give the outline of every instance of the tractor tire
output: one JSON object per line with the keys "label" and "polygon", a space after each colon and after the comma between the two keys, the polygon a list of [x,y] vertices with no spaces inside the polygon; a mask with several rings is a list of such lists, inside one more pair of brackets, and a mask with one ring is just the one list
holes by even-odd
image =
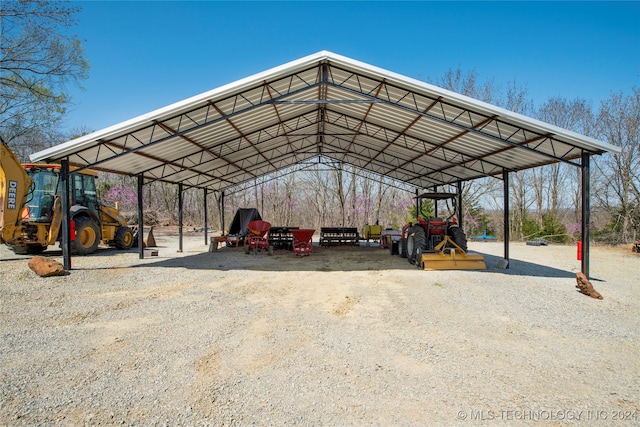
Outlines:
{"label": "tractor tire", "polygon": [[424,251],[424,249],[419,247],[417,248],[416,249],[416,254],[414,262],[417,267],[422,268],[423,268],[422,255],[422,254]]}
{"label": "tractor tire", "polygon": [[16,254],[25,255],[39,255],[47,249],[47,246],[43,246],[39,244],[21,244],[17,245],[9,245],[10,249]]}
{"label": "tractor tire", "polygon": [[96,252],[101,239],[100,228],[91,218],[82,216],[74,218],[76,233],[76,238],[72,242],[72,251],[79,255],[87,255]]}
{"label": "tractor tire", "polygon": [[448,233],[452,240],[466,252],[467,252],[467,239],[463,229],[457,226],[449,227]]}
{"label": "tractor tire", "polygon": [[[416,224],[411,227],[408,232],[407,243],[407,256],[409,263],[414,264],[416,263],[416,258],[419,256],[421,259],[421,254],[426,247],[426,240],[425,231],[420,225]],[[418,255],[418,250],[421,252]]]}
{"label": "tractor tire", "polygon": [[399,242],[397,241],[392,241],[389,246],[390,254],[393,255],[398,255],[399,251]]}
{"label": "tractor tire", "polygon": [[401,258],[407,258],[407,239],[405,238],[401,238],[398,242],[398,252]]}
{"label": "tractor tire", "polygon": [[119,250],[126,250],[131,249],[134,243],[134,236],[131,228],[126,226],[122,226],[117,229],[114,237],[115,247]]}

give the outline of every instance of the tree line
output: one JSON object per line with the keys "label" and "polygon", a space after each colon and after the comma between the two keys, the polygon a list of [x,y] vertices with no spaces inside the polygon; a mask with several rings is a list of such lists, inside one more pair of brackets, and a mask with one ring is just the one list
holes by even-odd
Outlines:
{"label": "tree line", "polygon": [[[27,160],[29,154],[88,133],[88,128],[62,132],[62,120],[72,101],[66,94],[67,87],[88,78],[89,65],[84,58],[81,42],[66,31],[74,25],[78,7],[65,2],[7,1],[0,5],[0,135],[22,159]],[[584,99],[551,98],[538,107],[529,99],[526,88],[516,82],[496,83],[492,80],[482,80],[475,70],[452,69],[439,78],[426,79],[430,83],[620,147],[623,152],[593,157],[591,163],[592,222],[590,226],[592,241],[616,244],[638,240],[640,224],[640,87],[624,88],[596,106]],[[183,195],[183,221],[188,227],[201,228],[204,222],[204,208],[206,203],[210,226],[219,229],[224,214],[226,228],[239,207],[254,207],[275,226],[295,226],[318,229],[324,226],[344,226],[359,227],[372,223],[396,230],[416,215],[415,194],[389,179],[337,161],[284,171],[274,176],[265,176],[225,194],[225,209],[222,213],[220,193],[209,193],[206,199],[203,190],[187,189]],[[580,170],[574,166],[558,163],[510,174],[510,236],[518,241],[541,237],[560,242],[579,241],[581,226]],[[501,180],[489,177],[462,184],[463,208],[461,218],[468,236],[486,232],[501,239],[503,231],[503,192]],[[177,186],[159,182],[144,186],[145,223],[174,225],[178,222]],[[99,194],[106,203],[116,203],[133,224],[137,222],[137,184],[134,178],[101,173]],[[441,202],[437,214],[445,217],[451,207]],[[433,215],[434,207],[427,203],[425,209]],[[457,191],[453,187],[438,191]]]}

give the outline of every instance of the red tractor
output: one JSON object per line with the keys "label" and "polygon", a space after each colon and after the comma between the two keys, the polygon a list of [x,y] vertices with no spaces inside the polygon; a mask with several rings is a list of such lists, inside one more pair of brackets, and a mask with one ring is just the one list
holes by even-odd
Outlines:
{"label": "red tractor", "polygon": [[443,246],[438,247],[445,239],[448,235],[448,240],[444,245],[445,249],[453,246],[448,242],[452,242],[465,252],[467,251],[467,241],[465,233],[458,225],[455,215],[457,210],[456,201],[457,195],[452,193],[426,193],[417,197],[417,207],[421,207],[423,199],[433,200],[436,205],[439,200],[452,200],[453,213],[445,219],[437,217],[424,219],[419,216],[415,222],[411,222],[402,227],[402,235],[397,244],[397,249],[391,248],[391,254],[399,253],[401,257],[407,258],[410,263],[420,266],[423,253],[434,253]]}

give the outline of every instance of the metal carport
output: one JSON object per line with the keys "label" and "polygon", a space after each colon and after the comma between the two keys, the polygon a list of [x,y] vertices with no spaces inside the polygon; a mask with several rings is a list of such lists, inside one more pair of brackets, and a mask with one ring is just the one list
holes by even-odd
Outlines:
{"label": "metal carport", "polygon": [[[258,177],[279,172],[306,162],[339,161],[399,181],[419,190],[491,176],[505,179],[505,209],[508,213],[507,185],[509,172],[560,162],[581,168],[583,180],[583,257],[582,270],[588,277],[589,160],[591,155],[620,151],[618,147],[395,73],[327,51],[321,51],[85,136],[33,154],[31,161],[57,162],[138,177],[140,189],[143,182],[161,181],[178,184],[180,188],[195,188],[219,192],[251,182]],[[505,242],[505,258],[508,258],[508,246]]]}

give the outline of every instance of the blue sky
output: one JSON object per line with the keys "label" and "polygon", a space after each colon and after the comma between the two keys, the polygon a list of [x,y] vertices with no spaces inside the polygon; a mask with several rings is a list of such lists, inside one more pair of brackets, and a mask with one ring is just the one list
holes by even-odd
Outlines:
{"label": "blue sky", "polygon": [[613,92],[630,93],[632,86],[640,86],[640,2],[380,2],[376,1],[342,2],[227,2],[75,1],[82,9],[73,32],[81,39],[91,67],[89,80],[83,82],[84,90],[72,90],[74,104],[65,123],[68,129],[98,130],[262,71],[322,50],[326,50],[424,81],[437,79],[450,69],[474,70],[483,81],[492,79],[498,86],[514,82],[527,89],[530,98],[537,107],[552,97],[587,99],[596,107]]}

